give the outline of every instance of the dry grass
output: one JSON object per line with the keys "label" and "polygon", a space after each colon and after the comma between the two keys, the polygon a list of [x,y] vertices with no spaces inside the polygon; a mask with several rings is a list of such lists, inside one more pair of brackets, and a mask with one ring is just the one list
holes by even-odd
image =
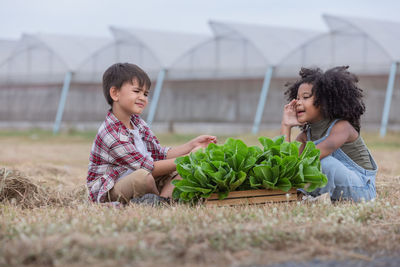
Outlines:
{"label": "dry grass", "polygon": [[[373,202],[356,204],[340,203],[335,205],[294,203],[257,206],[211,208],[199,206],[193,207],[178,205],[168,208],[157,208],[134,206],[118,209],[87,202],[84,184],[91,141],[87,139],[62,137],[49,140],[27,136],[11,137],[1,137],[0,170],[0,265],[77,266],[92,264],[103,266],[118,265],[154,266],[161,264],[165,266],[203,266],[207,265],[232,266],[275,263],[290,260],[301,261],[313,258],[358,259],[369,260],[380,255],[398,254],[400,250],[400,166],[398,162],[400,150],[392,148],[400,143],[400,135],[392,135],[384,141],[372,135],[365,138],[373,143],[372,152],[380,168],[377,180],[378,198]],[[241,136],[249,144],[256,143],[254,136]]]}
{"label": "dry grass", "polygon": [[57,191],[55,188],[39,184],[31,179],[27,178],[17,170],[10,170],[3,167],[0,171],[0,201],[7,205],[15,205],[24,208],[37,208],[65,206],[75,205],[76,203],[80,203],[87,194],[87,190],[84,185],[78,186],[72,190],[62,191]]}
{"label": "dry grass", "polygon": [[9,170],[2,168],[0,171],[0,202],[10,202],[10,204],[14,204],[29,208],[30,207],[35,207],[37,204],[37,202],[41,202],[41,199],[44,192],[41,188],[30,180],[24,177],[17,171]]}

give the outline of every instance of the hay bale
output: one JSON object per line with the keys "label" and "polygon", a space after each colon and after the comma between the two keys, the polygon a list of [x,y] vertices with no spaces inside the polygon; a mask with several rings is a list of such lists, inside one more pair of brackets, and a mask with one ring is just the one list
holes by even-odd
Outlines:
{"label": "hay bale", "polygon": [[48,206],[70,206],[79,203],[86,202],[88,193],[87,190],[86,185],[75,186],[74,188],[66,190],[63,187],[60,191],[54,188],[48,187],[42,184],[37,184],[17,170],[9,170],[5,168],[0,168],[0,202],[6,202],[14,205],[18,205],[24,208],[30,208]]}
{"label": "hay bale", "polygon": [[45,192],[36,184],[29,179],[23,176],[19,171],[13,170],[9,170],[5,168],[0,168],[0,202],[8,202],[12,204],[16,204],[28,208],[40,205],[44,197]]}

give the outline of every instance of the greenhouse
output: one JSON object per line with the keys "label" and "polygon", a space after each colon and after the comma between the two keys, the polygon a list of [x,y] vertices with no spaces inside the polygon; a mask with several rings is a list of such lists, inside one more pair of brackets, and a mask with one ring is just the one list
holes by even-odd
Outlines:
{"label": "greenhouse", "polygon": [[[382,113],[382,118],[380,130],[381,136],[385,136],[389,119],[390,111],[392,111],[392,116],[390,117],[394,122],[399,123],[400,119],[395,115],[400,114],[400,110],[398,105],[391,110],[391,101],[393,97],[395,101],[399,101],[400,95],[398,90],[394,96],[393,90],[395,84],[397,69],[400,59],[400,50],[397,42],[400,36],[400,23],[357,18],[350,18],[329,16],[325,16],[325,19],[332,32],[341,32],[345,34],[353,31],[355,32],[359,32],[371,38],[382,50],[387,56],[387,57],[375,60],[380,61],[389,58],[390,60],[390,72],[386,91],[386,95]],[[379,74],[379,70],[373,74]]]}
{"label": "greenhouse", "polygon": [[[288,30],[287,42],[293,45],[289,48],[285,47],[285,41],[277,45],[277,39],[282,41],[285,34],[281,29],[271,27],[216,23],[210,23],[215,33],[215,38],[184,55],[173,67],[170,77],[190,77],[194,80],[190,85],[199,87],[202,81],[207,83],[205,90],[218,84],[225,85],[230,82],[232,86],[220,86],[233,94],[219,98],[219,105],[211,106],[209,122],[215,119],[215,114],[225,115],[225,121],[229,118],[238,125],[244,125],[248,132],[254,115],[253,132],[258,132],[258,125],[279,127],[281,109],[284,103],[283,94],[285,82],[293,80],[302,66],[309,67],[318,67],[325,69],[340,65],[349,65],[351,71],[357,74],[360,78],[360,85],[364,90],[366,97],[365,101],[368,108],[362,119],[367,128],[376,129],[381,126],[381,135],[385,135],[387,123],[398,128],[400,121],[395,115],[400,113],[399,106],[390,106],[390,100],[398,101],[400,92],[393,92],[393,87],[397,64],[396,55],[395,39],[399,36],[400,23],[374,21],[376,20],[347,18],[332,16],[324,16],[330,32],[306,35],[300,31],[299,35],[309,37],[295,46],[289,36],[295,36],[295,32]],[[253,87],[255,83],[261,88],[261,78],[264,70],[265,75],[261,95],[257,94],[257,89]],[[192,103],[191,108],[199,106],[197,114],[205,103]],[[253,55],[252,65],[245,60],[247,55]],[[275,41],[262,40],[262,32]],[[272,76],[270,92],[268,94],[268,81]],[[223,52],[219,54],[215,51],[230,51],[225,58]],[[246,89],[238,89],[234,95],[236,85]],[[274,43],[273,47],[269,47],[264,43]],[[280,49],[286,48],[286,54]],[[388,42],[387,48],[382,43]],[[205,92],[198,90],[198,95]],[[211,96],[207,102],[212,103]],[[188,73],[184,73],[183,69],[187,69]],[[179,75],[174,75],[175,69]],[[175,90],[180,85],[174,85]],[[196,95],[196,90],[190,94]],[[262,101],[266,102],[264,109]],[[257,101],[259,107],[255,109]],[[212,110],[217,108],[226,110]],[[226,48],[221,48],[226,43]],[[220,91],[224,89],[213,89]],[[387,77],[390,73],[389,81]]]}
{"label": "greenhouse", "polygon": [[64,77],[67,72],[75,72],[82,60],[108,42],[108,39],[89,37],[42,34],[33,35],[24,34],[15,46],[13,51],[6,60],[0,63],[0,75],[2,83],[11,84],[36,84],[34,83],[45,84],[58,83],[63,81]]}
{"label": "greenhouse", "polygon": [[88,74],[97,74],[96,79],[82,79],[86,82],[99,82],[102,74],[107,67],[116,62],[133,62],[142,67],[154,80],[161,69],[168,69],[171,65],[180,55],[199,43],[207,39],[207,36],[195,34],[149,30],[130,28],[110,27],[114,40],[105,46],[98,49],[83,60],[80,65],[77,71],[79,75]]}
{"label": "greenhouse", "polygon": [[118,62],[131,62],[137,64],[147,72],[152,80],[157,80],[156,86],[153,91],[151,105],[147,111],[149,110],[149,114],[144,114],[147,118],[149,125],[154,118],[159,96],[160,96],[163,82],[167,72],[175,60],[184,53],[193,47],[209,38],[203,35],[173,32],[163,32],[151,30],[136,29],[132,28],[109,27],[114,37],[114,41],[96,51],[91,55],[82,63],[77,71],[77,80],[82,82],[91,83],[99,83],[104,70],[112,64]]}
{"label": "greenhouse", "polygon": [[[230,123],[234,123],[244,131],[249,131],[249,125],[253,128],[253,132],[257,132],[263,116],[265,118],[264,122],[279,123],[281,108],[283,94],[280,90],[271,92],[272,98],[271,102],[279,105],[269,105],[264,111],[264,105],[267,100],[269,85],[275,67],[286,55],[307,41],[321,33],[312,31],[279,27],[218,22],[212,21],[210,26],[214,33],[214,37],[184,54],[172,67],[169,75],[171,79],[197,80],[189,84],[177,81],[174,85],[172,90],[177,91],[177,87],[182,86],[182,94],[191,94],[190,98],[178,102],[179,114],[195,113],[203,115],[204,120],[218,124],[218,120]],[[218,90],[218,98],[214,98],[213,94],[209,92],[205,98],[206,92]],[[283,86],[282,81],[275,81],[279,86]],[[208,105],[208,109],[204,110],[204,105]],[[200,90],[196,90],[199,87],[205,87]],[[271,121],[272,117],[276,118]]]}
{"label": "greenhouse", "polygon": [[72,75],[83,58],[108,42],[109,40],[102,38],[41,34],[32,35],[25,33],[17,43],[11,54],[0,64],[0,82],[1,120],[3,124],[12,124],[31,126],[43,126],[52,125],[56,116],[57,111],[60,107],[61,88],[65,82],[69,83]]}
{"label": "greenhouse", "polygon": [[18,42],[14,40],[10,40],[0,39],[0,63],[7,59],[11,54],[15,47],[17,43]]}
{"label": "greenhouse", "polygon": [[289,28],[258,25],[252,25],[211,21],[209,24],[214,34],[214,37],[184,54],[181,57],[173,66],[170,76],[178,78],[180,73],[182,78],[241,78],[255,78],[264,77],[266,71],[269,66],[276,66],[284,56],[302,44],[319,34],[319,32]]}
{"label": "greenhouse", "polygon": [[150,104],[143,115],[156,131],[191,132],[205,131],[227,134],[279,128],[284,100],[285,83],[296,80],[301,67],[318,67],[325,69],[340,65],[349,65],[351,70],[360,77],[360,87],[364,89],[367,111],[363,118],[363,127],[374,129],[381,128],[381,134],[385,135],[387,127],[394,129],[400,128],[400,120],[394,115],[400,113],[400,105],[390,105],[398,102],[400,97],[396,76],[400,53],[396,41],[400,36],[400,23],[325,15],[324,19],[330,31],[323,32],[264,25],[251,25],[213,21],[209,23],[212,35],[205,35],[115,27],[110,27],[113,39],[50,35],[23,35],[18,42],[0,41],[1,52],[0,65],[1,125],[19,125],[59,128],[61,121],[63,126],[79,128],[96,128],[103,119],[108,108],[101,89],[101,77],[106,68],[115,62],[129,62],[137,64],[147,72],[153,81],[150,98]]}

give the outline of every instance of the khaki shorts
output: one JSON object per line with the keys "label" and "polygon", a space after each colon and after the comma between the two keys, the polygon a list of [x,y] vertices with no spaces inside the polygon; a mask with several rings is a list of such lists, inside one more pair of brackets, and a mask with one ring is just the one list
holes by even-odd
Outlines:
{"label": "khaki shorts", "polygon": [[[108,193],[108,201],[119,201],[123,203],[128,203],[131,198],[136,197],[140,197],[149,192],[147,191],[148,189],[147,176],[152,174],[144,169],[139,169],[117,181],[112,189]],[[158,191],[160,192],[167,182],[172,180],[172,179],[179,174],[175,171],[172,173],[154,178]]]}

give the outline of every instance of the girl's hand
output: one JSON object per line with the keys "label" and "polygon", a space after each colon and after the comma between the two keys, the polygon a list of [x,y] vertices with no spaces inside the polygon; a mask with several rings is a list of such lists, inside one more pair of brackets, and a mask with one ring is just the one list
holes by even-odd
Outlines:
{"label": "girl's hand", "polygon": [[282,125],[285,126],[290,127],[302,125],[297,119],[296,107],[297,101],[296,99],[293,99],[290,103],[284,106],[283,116],[282,121]]}
{"label": "girl's hand", "polygon": [[190,141],[190,142],[192,148],[192,150],[198,147],[200,148],[204,148],[208,146],[211,143],[217,143],[217,137],[208,135],[203,135],[199,136]]}

